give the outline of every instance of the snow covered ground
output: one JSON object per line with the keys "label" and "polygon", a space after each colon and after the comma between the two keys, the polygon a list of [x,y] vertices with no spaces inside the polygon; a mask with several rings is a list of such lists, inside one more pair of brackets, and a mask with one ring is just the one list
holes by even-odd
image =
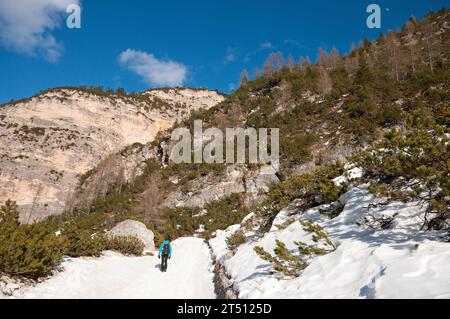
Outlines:
{"label": "snow covered ground", "polygon": [[101,258],[71,258],[64,261],[63,266],[65,270],[47,281],[36,286],[25,289],[15,297],[22,298],[105,298],[109,299],[122,298],[150,299],[155,298],[193,299],[204,298],[215,298],[211,260],[209,249],[202,239],[192,238],[182,238],[173,242],[173,257],[169,260],[167,273],[160,272],[159,267],[160,260],[156,256],[134,257],[128,257],[112,252],[106,252]]}
{"label": "snow covered ground", "polygon": [[[443,233],[428,231],[420,231],[422,207],[416,203],[391,202],[370,209],[370,215],[374,217],[393,217],[391,228],[387,230],[371,228],[361,222],[363,217],[368,217],[368,206],[378,201],[368,191],[366,184],[351,189],[339,199],[345,207],[338,217],[331,219],[320,213],[319,209],[326,209],[327,205],[316,207],[300,215],[291,209],[282,210],[276,218],[270,231],[261,238],[257,238],[239,247],[235,253],[228,250],[226,238],[240,229],[240,225],[234,225],[223,231],[217,231],[216,236],[209,243],[217,261],[223,265],[240,298],[450,298],[450,243],[438,240]],[[177,298],[181,299],[200,298],[215,298],[210,250],[201,238],[182,238],[173,242],[174,255],[169,262],[168,273],[160,273],[158,257],[128,257],[108,251],[101,258],[68,258],[63,263],[64,270],[45,282],[33,287],[24,288],[14,293],[15,298]],[[282,240],[293,253],[299,252],[294,240],[313,244],[311,233],[305,231],[298,220],[309,217],[323,227],[337,246],[336,250],[326,255],[312,258],[308,266],[298,278],[284,279],[271,273],[272,267],[254,252],[254,246],[260,246],[272,254],[276,240]],[[248,215],[243,222],[250,221],[254,215]],[[246,230],[247,235],[253,230]]]}
{"label": "snow covered ground", "polygon": [[[420,206],[415,203],[390,203],[371,210],[371,214],[377,216],[395,216],[393,227],[388,230],[375,230],[365,226],[358,226],[357,221],[366,214],[368,205],[374,202],[373,196],[369,194],[366,186],[351,189],[339,199],[346,206],[337,218],[329,219],[319,213],[319,207],[310,210],[303,216],[288,210],[282,210],[275,220],[272,229],[264,237],[240,246],[235,254],[230,257],[225,242],[226,238],[238,229],[238,226],[231,226],[228,230],[217,232],[217,236],[209,242],[218,260],[223,264],[241,298],[450,298],[450,243],[437,241],[440,233],[419,231],[420,220]],[[254,246],[260,246],[272,254],[277,239],[283,241],[292,252],[299,252],[293,241],[302,241],[312,245],[311,234],[305,231],[298,220],[306,216],[310,217],[324,228],[335,243],[339,245],[335,251],[327,255],[313,258],[310,264],[297,279],[280,279],[270,273],[271,265],[259,258],[254,251]],[[281,225],[289,220],[288,227],[280,229],[277,225]]]}

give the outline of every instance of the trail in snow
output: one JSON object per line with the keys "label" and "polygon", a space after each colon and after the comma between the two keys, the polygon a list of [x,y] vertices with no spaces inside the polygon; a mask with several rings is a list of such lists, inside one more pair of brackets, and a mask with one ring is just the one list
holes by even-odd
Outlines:
{"label": "trail in snow", "polygon": [[207,246],[202,239],[194,238],[182,238],[173,242],[173,255],[168,264],[168,272],[162,273],[159,268],[160,260],[156,256],[134,257],[128,257],[112,252],[106,252],[101,258],[77,259],[71,258],[64,261],[63,266],[65,270],[47,281],[34,287],[27,288],[19,297],[24,298],[82,298],[86,299],[97,298],[113,299],[118,298],[138,298],[142,299],[165,298],[186,299],[215,298],[212,268],[210,253]]}

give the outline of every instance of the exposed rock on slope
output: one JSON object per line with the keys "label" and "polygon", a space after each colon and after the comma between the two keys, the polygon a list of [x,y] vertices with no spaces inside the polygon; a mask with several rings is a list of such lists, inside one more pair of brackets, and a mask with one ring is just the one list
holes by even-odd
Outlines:
{"label": "exposed rock on slope", "polygon": [[[67,207],[67,200],[72,196],[81,176],[98,165],[104,158],[134,143],[147,143],[153,140],[158,132],[169,128],[178,120],[185,118],[194,110],[211,106],[223,100],[223,96],[213,91],[182,89],[172,89],[166,93],[160,90],[147,92],[143,95],[132,97],[98,95],[77,89],[54,89],[25,100],[1,106],[0,111],[0,203],[10,199],[16,201],[20,208],[22,221],[28,222],[41,219],[49,215],[62,213]],[[145,98],[147,94],[154,98]]]}
{"label": "exposed rock on slope", "polygon": [[161,100],[172,105],[179,105],[183,106],[196,105],[197,108],[203,108],[208,109],[216,105],[224,100],[224,96],[214,91],[203,89],[197,89],[185,88],[181,89],[173,88],[168,89],[160,89],[150,90],[143,93],[143,95],[147,96],[154,101]]}
{"label": "exposed rock on slope", "polygon": [[221,180],[217,181],[214,175],[208,176],[199,180],[194,181],[190,191],[185,193],[180,189],[170,194],[164,202],[164,206],[172,208],[181,207],[203,207],[207,204],[233,194],[245,194],[245,204],[251,205],[261,199],[262,193],[267,192],[272,184],[277,184],[279,180],[274,169],[270,166],[264,166],[257,170],[250,170],[244,167],[229,166]]}

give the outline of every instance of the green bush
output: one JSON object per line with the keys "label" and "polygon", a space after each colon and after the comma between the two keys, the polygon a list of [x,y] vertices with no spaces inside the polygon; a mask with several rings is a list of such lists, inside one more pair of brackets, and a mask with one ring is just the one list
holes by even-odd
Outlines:
{"label": "green bush", "polygon": [[237,248],[239,245],[243,244],[246,240],[246,238],[243,232],[241,231],[237,231],[237,232],[227,238],[226,241],[228,248],[232,250]]}
{"label": "green bush", "polygon": [[261,247],[255,247],[254,250],[260,258],[273,264],[273,271],[287,277],[298,277],[302,271],[306,268],[307,264],[301,260],[298,256],[293,255],[282,241],[276,240],[276,248],[274,249],[275,257]]}
{"label": "green bush", "polygon": [[174,238],[182,236],[193,236],[201,224],[205,228],[204,232],[197,234],[200,236],[207,239],[218,229],[225,229],[234,224],[240,223],[249,212],[247,208],[243,204],[239,194],[231,194],[231,195],[209,203],[205,205],[204,210],[198,207],[192,208],[185,207],[173,208],[167,208],[162,211],[167,221],[164,226],[160,229],[164,236]]}
{"label": "green bush", "polygon": [[62,235],[66,238],[66,244],[64,254],[73,257],[89,256],[93,256],[97,257],[100,256],[105,247],[105,239],[103,235],[96,235],[89,231],[81,228],[73,221],[68,221],[64,226],[62,231]]}
{"label": "green bush", "polygon": [[302,164],[308,161],[312,160],[312,155],[310,149],[315,141],[315,137],[312,135],[305,135],[301,134],[288,139],[283,139],[281,142],[280,149],[282,156],[286,157],[292,164]]}
{"label": "green bush", "polygon": [[312,256],[318,256],[325,255],[334,251],[338,248],[336,246],[328,237],[328,235],[319,224],[315,223],[310,218],[300,222],[302,225],[305,231],[312,233],[312,239],[315,244],[309,245],[300,241],[294,242],[298,247],[299,255],[294,255],[281,240],[276,240],[276,246],[274,250],[275,256],[273,256],[262,248],[258,246],[253,249],[260,258],[272,264],[273,273],[278,273],[285,277],[298,277],[301,273],[308,265],[308,258]]}
{"label": "green bush", "polygon": [[144,244],[138,239],[134,237],[113,236],[115,237],[106,238],[105,243],[105,250],[111,250],[119,252],[125,255],[132,255],[139,256],[143,254],[144,248]]}
{"label": "green bush", "polygon": [[0,209],[0,272],[4,272],[12,275],[20,275],[34,277],[38,277],[47,275],[61,262],[64,245],[64,239],[56,236],[54,230],[43,223],[37,223],[30,225],[21,225],[19,222],[19,214],[16,206],[12,201],[8,201]]}
{"label": "green bush", "polygon": [[321,167],[310,173],[292,177],[281,183],[274,186],[269,193],[267,198],[254,209],[256,213],[263,221],[261,225],[261,231],[265,231],[271,228],[272,222],[275,217],[282,209],[286,207],[295,199],[301,199],[298,208],[302,210],[306,210],[318,204],[315,199],[320,196],[323,202],[327,203],[331,203],[337,200],[339,196],[347,190],[347,186],[336,186],[332,180],[336,177],[344,174],[344,166],[340,163],[326,165]]}
{"label": "green bush", "polygon": [[308,232],[312,233],[312,239],[316,244],[321,244],[326,248],[321,248],[317,246],[312,245],[308,245],[305,243],[299,241],[294,243],[299,247],[300,254],[305,255],[324,255],[329,253],[337,249],[336,245],[328,238],[328,235],[322,227],[318,223],[314,223],[312,219],[308,217],[308,219],[299,221],[302,225],[304,230]]}
{"label": "green bush", "polygon": [[400,123],[402,119],[402,114],[403,110],[402,109],[399,105],[394,104],[392,105],[386,105],[382,107],[380,111],[377,115],[377,123],[383,126],[390,126],[395,125]]}
{"label": "green bush", "polygon": [[357,165],[364,168],[367,176],[371,181],[370,190],[376,194],[404,201],[419,201],[427,206],[423,228],[432,229],[448,228],[450,215],[449,207],[450,185],[449,172],[450,168],[449,155],[450,148],[449,139],[446,130],[440,126],[436,126],[432,129],[428,128],[411,128],[405,131],[397,130],[392,130],[384,136],[383,140],[364,151],[357,153],[352,159]]}

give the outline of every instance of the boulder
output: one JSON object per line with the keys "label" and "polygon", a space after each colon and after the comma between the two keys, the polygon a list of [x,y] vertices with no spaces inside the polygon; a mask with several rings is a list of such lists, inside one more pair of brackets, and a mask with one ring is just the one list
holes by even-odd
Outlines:
{"label": "boulder", "polygon": [[155,251],[154,237],[154,233],[150,230],[142,223],[137,221],[131,220],[126,220],[121,222],[109,231],[107,233],[108,236],[113,237],[117,236],[130,237],[134,237],[140,240],[144,245],[144,249],[147,251]]}

